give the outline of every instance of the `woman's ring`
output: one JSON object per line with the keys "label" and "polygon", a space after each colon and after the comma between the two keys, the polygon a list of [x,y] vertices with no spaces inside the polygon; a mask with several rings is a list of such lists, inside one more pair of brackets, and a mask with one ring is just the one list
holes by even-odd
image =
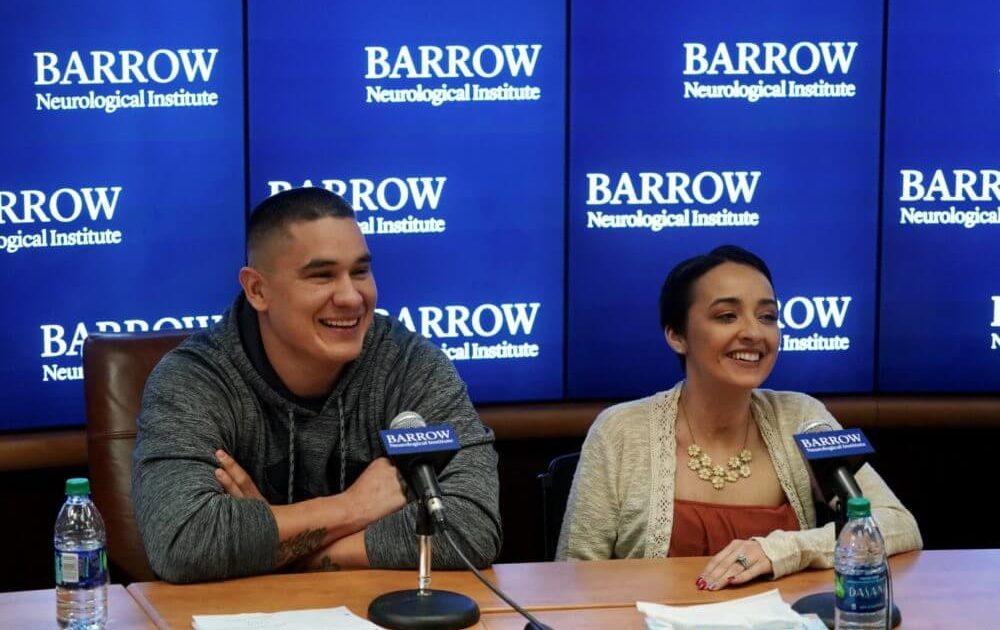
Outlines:
{"label": "woman's ring", "polygon": [[736,562],[742,566],[744,570],[749,570],[753,563],[748,558],[745,554],[741,553],[736,556]]}

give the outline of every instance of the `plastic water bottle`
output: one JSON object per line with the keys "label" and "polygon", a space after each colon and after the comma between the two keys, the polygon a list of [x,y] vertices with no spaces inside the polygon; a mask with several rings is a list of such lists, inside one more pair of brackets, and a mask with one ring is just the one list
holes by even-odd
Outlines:
{"label": "plastic water bottle", "polygon": [[836,630],[885,630],[886,624],[887,566],[884,541],[871,514],[870,502],[865,497],[848,499],[847,510],[848,521],[841,532],[835,551],[835,594],[836,598],[835,625]]}
{"label": "plastic water bottle", "polygon": [[90,496],[89,480],[85,478],[73,478],[66,481],[66,500],[60,511],[56,522],[54,539],[57,613],[57,622],[61,628],[84,629],[104,628],[107,621],[107,587],[109,580],[107,565],[105,527],[102,519]]}

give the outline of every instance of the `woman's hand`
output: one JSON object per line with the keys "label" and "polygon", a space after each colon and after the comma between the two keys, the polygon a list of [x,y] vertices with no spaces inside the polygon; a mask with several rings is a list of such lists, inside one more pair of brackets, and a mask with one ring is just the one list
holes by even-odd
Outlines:
{"label": "woman's hand", "polygon": [[766,575],[772,573],[772,563],[764,553],[760,544],[755,541],[738,539],[733,541],[711,559],[696,582],[698,589],[717,590],[730,585],[745,583],[762,575]]}

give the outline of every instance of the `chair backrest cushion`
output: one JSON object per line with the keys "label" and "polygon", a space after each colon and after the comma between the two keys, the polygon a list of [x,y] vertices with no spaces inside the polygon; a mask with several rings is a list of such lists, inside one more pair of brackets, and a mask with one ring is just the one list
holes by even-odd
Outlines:
{"label": "chair backrest cushion", "polygon": [[156,580],[155,576],[149,565],[136,525],[131,500],[131,464],[137,429],[136,420],[140,409],[143,390],[149,374],[164,355],[189,336],[190,332],[173,331],[169,333],[135,334],[97,334],[89,336],[84,345],[84,381],[88,459],[93,498],[105,522],[108,538],[108,552],[111,560],[124,575],[113,576],[116,580],[125,582]]}
{"label": "chair backrest cushion", "polygon": [[544,552],[546,560],[553,560],[555,556],[559,535],[575,473],[581,453],[573,453],[555,457],[549,464],[547,471],[539,476],[542,483],[543,501]]}

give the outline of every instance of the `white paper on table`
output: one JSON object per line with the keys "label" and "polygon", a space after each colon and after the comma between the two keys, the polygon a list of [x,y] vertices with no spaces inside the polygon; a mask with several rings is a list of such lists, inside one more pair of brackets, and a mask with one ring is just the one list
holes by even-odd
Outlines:
{"label": "white paper on table", "polygon": [[707,605],[671,606],[637,601],[636,606],[645,616],[647,630],[780,630],[808,630],[825,627],[818,618],[808,619],[795,612],[781,597],[777,589],[756,595]]}
{"label": "white paper on table", "polygon": [[335,608],[296,610],[271,613],[251,613],[220,615],[193,615],[192,626],[194,630],[311,630],[315,629],[334,630],[378,630],[380,627],[354,614],[345,606]]}

